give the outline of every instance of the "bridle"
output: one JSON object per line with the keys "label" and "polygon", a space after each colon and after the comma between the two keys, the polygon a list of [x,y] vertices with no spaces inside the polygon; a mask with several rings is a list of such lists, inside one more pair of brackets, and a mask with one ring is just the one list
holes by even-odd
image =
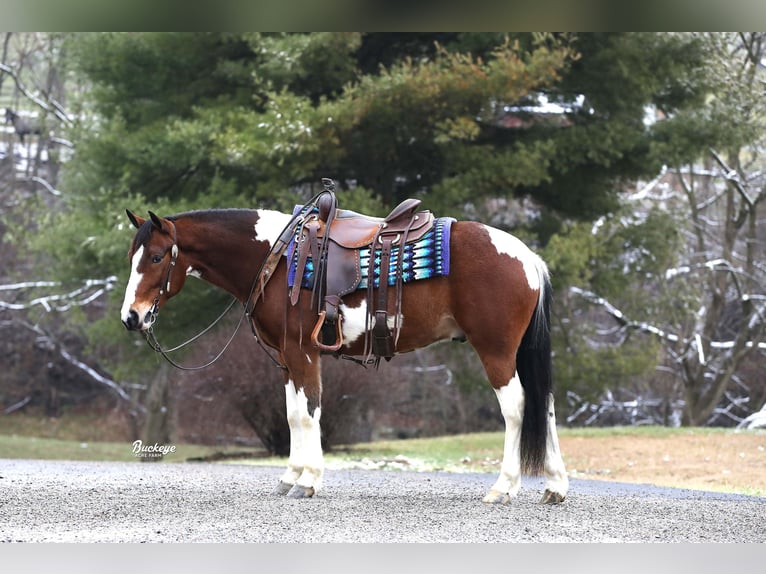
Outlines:
{"label": "bridle", "polygon": [[[149,347],[161,355],[173,366],[183,371],[194,371],[203,369],[213,364],[225,353],[237,334],[245,318],[253,314],[257,303],[263,295],[264,290],[289,243],[293,239],[296,228],[304,222],[307,214],[317,206],[318,199],[325,192],[323,191],[316,195],[299,210],[284,227],[278,238],[261,264],[253,282],[244,310],[233,333],[221,350],[208,362],[199,366],[189,367],[180,365],[167,354],[181,349],[195,341],[212,329],[229,311],[238,300],[234,297],[224,311],[207,327],[199,333],[178,346],[168,349],[162,347],[153,331],[153,326],[159,314],[159,302],[163,295],[170,292],[172,275],[179,253],[177,242],[176,226],[172,221],[168,220],[172,227],[173,243],[171,247],[171,257],[165,279],[148,313],[150,317],[148,329],[140,330]],[[276,367],[286,371],[286,366],[280,363],[266,348],[257,333],[254,322],[251,326],[255,339]],[[328,179],[322,179],[326,189],[333,182]]]}
{"label": "bridle", "polygon": [[169,356],[169,353],[174,352],[183,348],[195,341],[211,330],[228,312],[237,301],[234,297],[226,308],[211,324],[196,335],[179,345],[170,349],[164,349],[159,342],[153,330],[153,326],[157,319],[159,312],[159,303],[162,297],[171,290],[172,275],[177,262],[179,251],[177,240],[176,226],[172,221],[168,220],[172,227],[173,243],[170,249],[171,255],[166,274],[165,279],[162,283],[149,311],[149,327],[141,332],[150,348],[161,355],[172,365],[180,370],[191,371],[201,370],[211,365],[221,357],[230,345],[240,328],[244,315],[240,319],[235,331],[221,350],[213,359],[203,365],[192,367],[181,365]]}
{"label": "bridle", "polygon": [[[197,334],[186,341],[170,349],[165,349],[158,340],[153,330],[153,326],[159,316],[159,302],[165,293],[170,293],[172,276],[179,254],[176,227],[172,221],[168,220],[172,227],[173,243],[170,249],[171,256],[165,278],[161,284],[158,292],[148,313],[149,317],[148,328],[140,331],[148,345],[155,352],[161,354],[164,359],[174,367],[184,371],[194,371],[201,370],[210,366],[220,359],[232,343],[240,328],[244,319],[254,311],[254,305],[247,304],[233,332],[221,350],[209,361],[202,365],[190,367],[178,363],[169,354],[185,347],[197,340],[210,331],[214,326],[218,324],[237,302],[235,296],[219,316],[209,325]],[[256,289],[256,285],[264,270],[264,265],[262,264],[251,289],[249,302]],[[268,351],[267,355],[278,368],[285,369]],[[253,328],[253,333],[260,346],[266,350],[261,341]]]}
{"label": "bridle", "polygon": [[175,224],[172,221],[168,220],[172,227],[173,239],[172,247],[170,248],[171,256],[166,275],[165,280],[161,285],[158,292],[148,313],[150,317],[149,326],[150,331],[157,318],[159,311],[159,304],[160,300],[165,293],[169,293],[171,289],[171,282],[172,276],[177,260],[179,252],[177,241],[177,233]]}

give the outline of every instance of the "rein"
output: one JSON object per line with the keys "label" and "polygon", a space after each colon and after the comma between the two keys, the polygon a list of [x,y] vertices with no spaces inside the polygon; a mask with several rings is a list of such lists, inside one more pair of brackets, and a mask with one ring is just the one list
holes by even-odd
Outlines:
{"label": "rein", "polygon": [[[263,296],[265,288],[294,234],[296,228],[303,223],[307,214],[315,207],[319,197],[326,191],[326,189],[316,195],[303,206],[299,213],[294,216],[283,229],[278,238],[261,264],[251,287],[247,303],[232,334],[221,350],[208,363],[191,367],[179,364],[168,354],[180,350],[203,336],[222,320],[238,300],[234,297],[226,308],[210,325],[188,340],[170,349],[163,348],[154,333],[153,326],[159,314],[159,302],[162,296],[171,289],[171,278],[178,256],[176,225],[171,222],[173,233],[173,244],[171,248],[171,258],[165,280],[156,297],[150,310],[151,320],[149,328],[141,332],[149,347],[177,369],[185,371],[196,371],[209,367],[221,358],[231,344],[239,330],[245,317],[251,316],[259,299]],[[269,353],[257,333],[253,321],[251,324],[253,335],[258,343],[273,363],[282,370],[287,369]],[[328,181],[323,180],[326,188]]]}
{"label": "rein", "polygon": [[192,367],[181,365],[169,356],[169,353],[174,352],[186,346],[195,341],[205,334],[223,318],[233,306],[236,301],[236,297],[218,317],[207,327],[199,333],[185,342],[171,349],[164,349],[159,342],[151,326],[146,330],[141,332],[150,348],[161,355],[166,361],[179,370],[188,371],[194,371],[201,370],[212,365],[223,355],[230,345],[240,328],[243,320],[246,314],[242,314],[234,331],[231,336],[217,355],[207,363],[197,366]]}
{"label": "rein", "polygon": [[203,369],[215,363],[227,350],[240,328],[244,318],[244,314],[240,319],[233,333],[219,353],[209,362],[200,366],[190,367],[181,365],[169,356],[170,353],[180,350],[203,336],[222,320],[238,300],[234,297],[225,309],[211,324],[196,335],[184,342],[170,349],[163,348],[152,329],[159,313],[159,301],[166,292],[170,293],[172,273],[176,264],[179,252],[177,241],[176,225],[171,222],[173,232],[173,244],[171,248],[171,258],[166,275],[166,278],[157,295],[150,310],[151,320],[149,328],[141,332],[150,348],[161,355],[173,366],[184,371],[194,371]]}

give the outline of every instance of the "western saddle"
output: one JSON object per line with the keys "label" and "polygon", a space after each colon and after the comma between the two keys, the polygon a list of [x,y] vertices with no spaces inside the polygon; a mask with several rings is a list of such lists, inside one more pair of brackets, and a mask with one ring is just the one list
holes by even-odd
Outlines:
{"label": "western saddle", "polygon": [[[434,225],[434,215],[429,211],[417,211],[421,202],[417,199],[407,199],[394,208],[385,218],[377,218],[338,208],[333,180],[323,179],[324,190],[301,209],[294,230],[296,266],[294,283],[289,294],[291,305],[297,305],[301,295],[301,282],[309,257],[313,264],[312,308],[317,309],[318,318],[311,335],[311,342],[325,353],[337,353],[343,344],[342,325],[343,318],[339,308],[343,296],[358,289],[362,280],[360,249],[371,249],[367,285],[367,314],[365,334],[365,356],[375,355],[377,364],[381,356],[389,361],[394,353],[399,334],[402,290],[403,246],[408,242],[422,238]],[[375,260],[379,257],[380,263],[379,283],[375,292]],[[394,304],[389,304],[389,283],[391,279],[395,288]],[[398,247],[398,254],[392,267],[392,251]],[[393,316],[393,332],[389,323],[390,309]],[[370,319],[374,320],[371,339],[369,327]]]}

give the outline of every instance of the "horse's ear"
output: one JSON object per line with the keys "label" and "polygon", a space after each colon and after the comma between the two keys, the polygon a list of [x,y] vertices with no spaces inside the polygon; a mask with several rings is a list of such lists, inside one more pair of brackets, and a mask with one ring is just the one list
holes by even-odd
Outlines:
{"label": "horse's ear", "polygon": [[130,211],[131,210],[126,209],[126,213],[132,225],[138,229],[146,220],[137,215]]}
{"label": "horse's ear", "polygon": [[149,211],[150,218],[153,224],[158,230],[167,232],[168,226],[164,222],[163,218],[160,217],[151,211]]}

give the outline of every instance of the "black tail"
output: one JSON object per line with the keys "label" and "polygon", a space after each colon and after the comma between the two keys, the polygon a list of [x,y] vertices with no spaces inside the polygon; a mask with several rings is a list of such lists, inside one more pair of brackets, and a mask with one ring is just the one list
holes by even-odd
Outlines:
{"label": "black tail", "polygon": [[541,474],[544,469],[548,424],[548,414],[549,396],[552,392],[551,348],[550,335],[550,308],[552,296],[551,284],[544,264],[538,269],[541,282],[540,298],[536,309],[524,335],[517,353],[517,371],[525,394],[525,398],[520,447],[521,465],[523,473],[535,475]]}

